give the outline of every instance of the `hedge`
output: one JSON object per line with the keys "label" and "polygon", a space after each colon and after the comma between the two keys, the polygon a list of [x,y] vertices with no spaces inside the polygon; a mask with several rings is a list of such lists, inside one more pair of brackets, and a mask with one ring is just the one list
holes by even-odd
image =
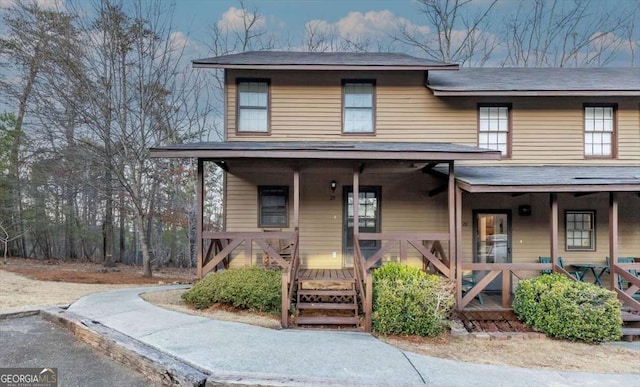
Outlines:
{"label": "hedge", "polygon": [[574,281],[561,274],[546,274],[536,278],[521,281],[515,291],[513,307],[516,314],[524,323],[552,337],[562,338],[574,341],[595,342],[601,342],[621,339],[621,304],[618,300],[615,293],[592,284]]}

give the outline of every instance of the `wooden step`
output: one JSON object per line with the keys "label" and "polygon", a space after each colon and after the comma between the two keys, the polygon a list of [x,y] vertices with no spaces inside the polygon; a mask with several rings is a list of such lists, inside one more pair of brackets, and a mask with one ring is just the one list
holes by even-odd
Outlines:
{"label": "wooden step", "polygon": [[360,321],[358,317],[340,317],[318,316],[301,316],[296,318],[296,325],[358,325]]}
{"label": "wooden step", "polygon": [[298,295],[310,295],[331,296],[356,296],[355,290],[330,290],[316,289],[311,290],[298,290]]}
{"label": "wooden step", "polygon": [[622,340],[625,341],[634,341],[634,339],[636,339],[640,337],[640,328],[622,328]]}
{"label": "wooden step", "polygon": [[621,311],[621,315],[623,322],[633,322],[640,321],[640,314],[636,314],[623,311],[622,313]]}
{"label": "wooden step", "polygon": [[296,309],[313,309],[334,310],[338,309],[343,310],[354,310],[358,307],[352,303],[305,303],[301,302],[296,304]]}

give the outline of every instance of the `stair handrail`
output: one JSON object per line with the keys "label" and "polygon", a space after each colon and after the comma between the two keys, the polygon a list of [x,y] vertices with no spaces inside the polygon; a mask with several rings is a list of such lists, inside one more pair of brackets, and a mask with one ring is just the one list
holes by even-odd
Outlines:
{"label": "stair handrail", "polygon": [[362,309],[365,313],[365,316],[367,316],[372,312],[367,310],[367,305],[369,305],[367,297],[371,297],[372,295],[366,294],[364,284],[366,272],[363,261],[358,239],[354,238],[353,264],[356,286],[356,291],[360,296],[362,304]]}
{"label": "stair handrail", "polygon": [[287,297],[290,304],[293,299],[293,295],[295,288],[295,284],[297,280],[299,265],[299,232],[296,230],[294,238],[294,244],[292,253],[291,262],[289,266],[288,275],[288,288]]}

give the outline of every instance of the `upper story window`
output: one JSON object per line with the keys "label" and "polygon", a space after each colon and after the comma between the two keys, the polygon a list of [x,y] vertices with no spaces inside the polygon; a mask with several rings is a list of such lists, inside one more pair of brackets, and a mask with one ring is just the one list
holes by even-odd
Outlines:
{"label": "upper story window", "polygon": [[259,227],[288,227],[288,186],[258,186],[259,204]]}
{"label": "upper story window", "polygon": [[595,250],[595,211],[566,211],[565,215],[566,229],[566,244],[565,248],[567,251],[576,250]]}
{"label": "upper story window", "polygon": [[375,81],[343,81],[343,133],[374,133],[375,121],[374,97]]}
{"label": "upper story window", "polygon": [[510,106],[506,105],[493,105],[491,106],[479,106],[478,147],[502,151],[501,152],[504,157],[510,157]]}
{"label": "upper story window", "polygon": [[237,87],[238,93],[237,102],[238,106],[237,111],[237,132],[268,132],[269,128],[268,122],[269,120],[269,113],[268,109],[269,101],[269,82],[265,80],[252,80],[248,81],[239,81]]}
{"label": "upper story window", "polygon": [[584,153],[586,157],[615,157],[615,106],[585,106],[584,118],[585,117]]}

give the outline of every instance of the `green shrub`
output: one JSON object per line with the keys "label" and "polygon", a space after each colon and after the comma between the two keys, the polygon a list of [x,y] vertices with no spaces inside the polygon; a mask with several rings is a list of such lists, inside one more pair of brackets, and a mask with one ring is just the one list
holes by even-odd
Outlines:
{"label": "green shrub", "polygon": [[188,291],[181,296],[185,302],[199,309],[206,308],[216,303],[229,305],[239,309],[245,309],[273,313],[279,313],[281,308],[281,271],[252,266],[247,266],[239,268],[227,270],[210,274],[197,283]]}
{"label": "green shrub", "polygon": [[399,334],[429,336],[436,336],[442,333],[449,325],[448,316],[455,303],[454,290],[454,283],[440,276],[427,274],[418,269],[395,263],[389,263],[373,271],[373,308],[372,323],[374,331],[384,334]]}
{"label": "green shrub", "polygon": [[561,274],[552,274],[521,281],[516,289],[513,306],[514,311],[519,318],[528,325],[550,336],[576,341],[597,342],[616,340],[621,337],[621,317],[620,312],[621,304],[617,299],[615,293],[592,284],[573,281]]}

